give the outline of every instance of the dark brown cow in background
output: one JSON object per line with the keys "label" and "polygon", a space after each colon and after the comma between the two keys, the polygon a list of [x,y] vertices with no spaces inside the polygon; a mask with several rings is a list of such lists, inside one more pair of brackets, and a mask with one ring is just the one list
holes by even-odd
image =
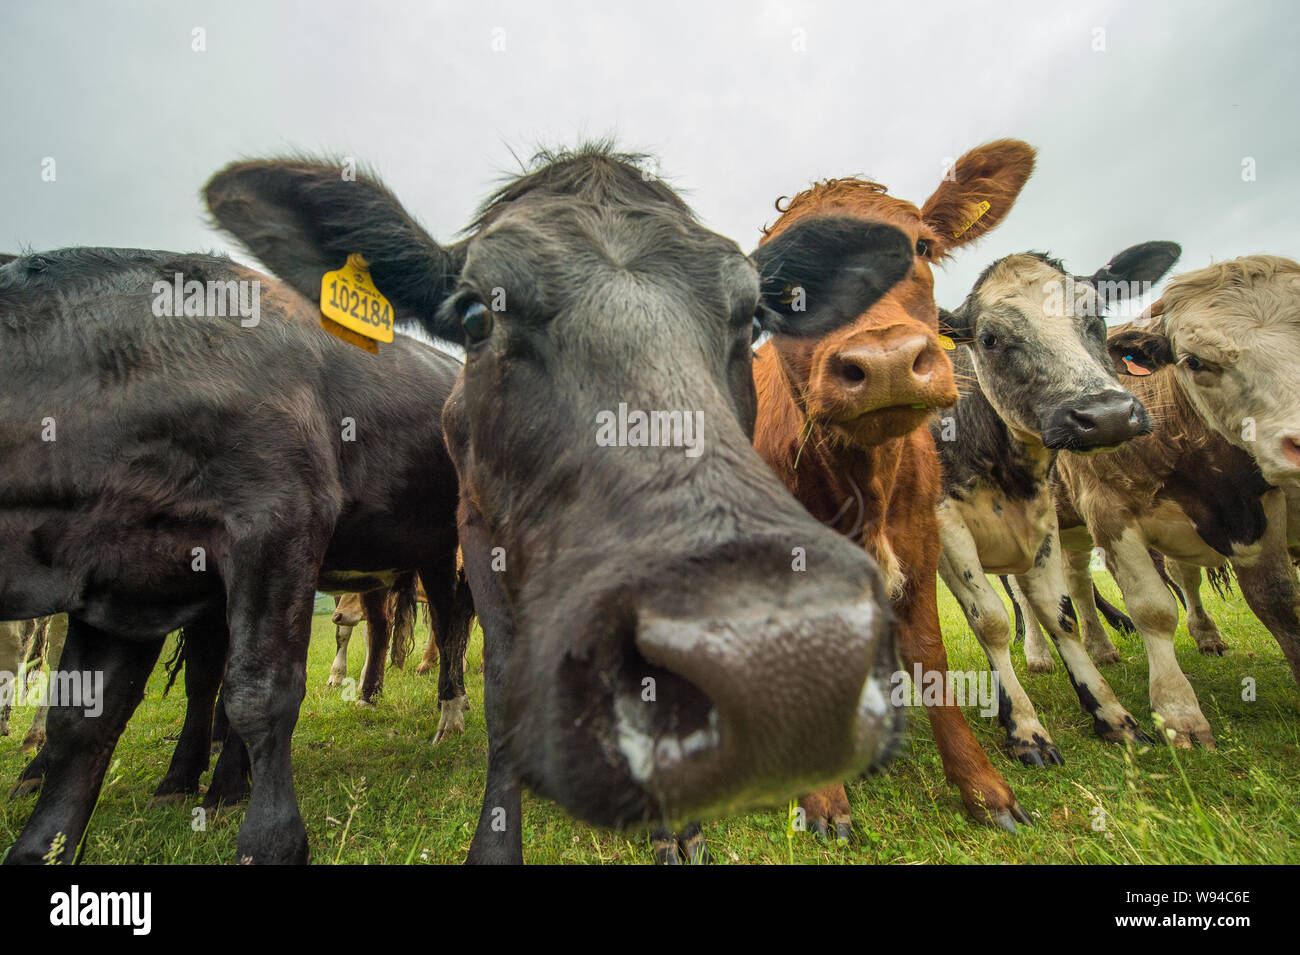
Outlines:
{"label": "dark brown cow in background", "polygon": [[[937,451],[926,426],[934,411],[958,400],[950,363],[940,339],[931,267],[1001,224],[1034,168],[1034,149],[1018,140],[999,140],[966,152],[921,208],[889,195],[881,184],[853,179],[829,180],[798,194],[786,206],[765,240],[770,242],[811,215],[839,214],[888,223],[906,231],[916,253],[910,274],[852,325],[813,342],[776,337],[758,350],[754,376],[760,402],[755,447],[786,485],[819,520],[858,541],[881,567],[900,626],[900,651],[908,673],[918,663],[926,673],[949,671],[937,610],[938,529],[935,509],[942,492]],[[940,705],[926,708],[949,782],[957,785],[969,813],[976,819],[1011,830],[1030,819],[976,741],[959,707]],[[807,822],[819,834],[831,823],[842,838],[850,832],[849,806],[843,785],[835,785],[803,799]]]}

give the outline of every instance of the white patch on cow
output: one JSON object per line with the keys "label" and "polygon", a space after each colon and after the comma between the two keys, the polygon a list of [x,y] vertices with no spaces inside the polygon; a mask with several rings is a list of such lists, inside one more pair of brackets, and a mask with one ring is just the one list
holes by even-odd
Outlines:
{"label": "white patch on cow", "polygon": [[617,694],[615,701],[615,712],[618,747],[628,764],[629,772],[636,781],[645,784],[655,774],[672,770],[684,760],[703,752],[717,748],[720,742],[719,715],[716,709],[710,709],[707,725],[683,736],[667,733],[655,736],[650,726],[650,709],[633,694]]}

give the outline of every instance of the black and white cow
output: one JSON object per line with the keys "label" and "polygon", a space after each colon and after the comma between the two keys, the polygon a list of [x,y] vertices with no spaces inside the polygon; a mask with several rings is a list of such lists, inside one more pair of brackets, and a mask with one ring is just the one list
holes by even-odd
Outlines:
{"label": "black and white cow", "polygon": [[1107,451],[1151,429],[1145,407],[1121,387],[1106,350],[1106,328],[1100,300],[1120,301],[1161,278],[1179,256],[1179,246],[1168,242],[1148,242],[1123,251],[1091,277],[1070,277],[1058,262],[1035,252],[1005,257],[986,269],[961,307],[947,318],[948,332],[960,346],[953,363],[965,385],[952,415],[935,421],[932,427],[944,468],[944,497],[939,508],[942,544],[940,575],[958,601],[1000,682],[1000,717],[1011,753],[1027,764],[1059,763],[1063,760],[1015,674],[1010,657],[1010,627],[1005,607],[985,574],[1011,574],[1033,612],[1051,636],[1098,736],[1110,740],[1147,738],[1093,664],[1080,638],[1062,565],[1056,515],[1049,475],[1059,451]]}

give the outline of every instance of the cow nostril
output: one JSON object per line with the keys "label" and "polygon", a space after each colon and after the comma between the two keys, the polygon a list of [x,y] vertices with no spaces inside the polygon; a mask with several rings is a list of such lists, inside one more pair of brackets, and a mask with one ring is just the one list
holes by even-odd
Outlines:
{"label": "cow nostril", "polygon": [[1073,427],[1080,432],[1087,432],[1096,429],[1096,420],[1092,415],[1074,410],[1071,410],[1068,414],[1068,420]]}
{"label": "cow nostril", "polygon": [[838,366],[838,372],[839,376],[844,383],[850,386],[855,386],[860,384],[866,380],[867,376],[866,371],[859,365],[849,360],[841,359]]}
{"label": "cow nostril", "polygon": [[917,378],[925,378],[933,372],[935,358],[932,349],[926,347],[917,356],[913,362],[912,371],[913,376]]}

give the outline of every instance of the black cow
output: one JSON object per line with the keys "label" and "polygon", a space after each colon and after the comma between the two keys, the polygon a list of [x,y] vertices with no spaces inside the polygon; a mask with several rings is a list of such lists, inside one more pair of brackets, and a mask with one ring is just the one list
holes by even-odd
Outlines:
{"label": "black cow", "polygon": [[[305,661],[315,589],[354,591],[394,585],[398,572],[417,568],[431,596],[450,608],[455,586],[457,480],[443,440],[440,410],[462,366],[456,359],[400,336],[376,358],[322,331],[316,309],[282,283],[218,257],[132,250],[76,249],[21,257],[0,271],[0,619],[68,612],[70,623],[61,672],[103,672],[103,714],[87,719],[84,709],[61,706],[50,712],[47,745],[26,775],[45,778],[40,798],[7,862],[40,862],[62,833],[57,859],[72,860],[118,737],[137,703],[167,633],[185,628],[191,699],[185,741],[161,790],[194,777],[206,762],[213,700],[225,668],[225,700],[231,724],[249,746],[255,786],[239,839],[240,857],[261,862],[306,861],[308,844],[293,792],[288,744],[305,688]],[[214,310],[205,298],[194,314],[160,315],[176,276],[224,296]],[[464,659],[450,644],[441,655],[444,666]],[[227,314],[231,290],[249,314]]]}
{"label": "black cow", "polygon": [[[862,313],[911,267],[911,243],[893,227],[834,217],[809,218],[747,257],[731,242],[703,228],[676,194],[626,156],[593,147],[539,157],[531,171],[509,182],[487,202],[464,240],[444,248],[428,236],[381,185],[363,177],[346,182],[337,166],[294,159],[240,163],[215,176],[206,193],[215,218],[274,271],[306,294],[317,294],[323,273],[359,252],[398,313],[467,348],[466,370],[443,415],[462,486],[459,520],[464,561],[485,637],[485,701],[490,739],[489,779],[470,861],[521,861],[520,782],[593,822],[620,826],[722,813],[851,776],[890,751],[900,727],[880,682],[896,667],[892,629],[878,571],[861,550],[814,520],[794,501],[750,447],[756,409],[750,341],[758,331],[818,336]],[[657,442],[641,425],[652,419],[662,423]]]}

